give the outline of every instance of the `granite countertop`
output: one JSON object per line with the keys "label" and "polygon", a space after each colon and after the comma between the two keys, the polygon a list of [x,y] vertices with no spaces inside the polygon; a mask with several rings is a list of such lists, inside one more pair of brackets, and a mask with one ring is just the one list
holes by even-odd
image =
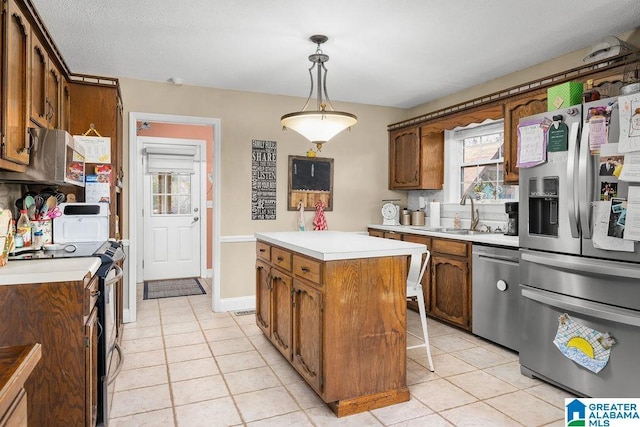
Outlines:
{"label": "granite countertop", "polygon": [[96,273],[101,263],[100,258],[96,257],[81,257],[77,258],[44,259],[18,260],[9,261],[4,267],[0,267],[0,285],[9,285],[35,283],[74,281],[83,280],[88,272],[91,277]]}
{"label": "granite countertop", "polygon": [[501,233],[487,233],[465,234],[456,234],[437,231],[424,226],[388,226],[376,224],[369,224],[367,227],[369,228],[400,233],[406,233],[452,239],[484,244],[517,248],[519,247],[519,236],[507,236]]}
{"label": "granite countertop", "polygon": [[419,255],[426,252],[426,245],[388,239],[381,239],[362,234],[336,231],[295,231],[293,232],[274,232],[256,233],[255,237],[259,240],[297,252],[322,261],[408,255]]}

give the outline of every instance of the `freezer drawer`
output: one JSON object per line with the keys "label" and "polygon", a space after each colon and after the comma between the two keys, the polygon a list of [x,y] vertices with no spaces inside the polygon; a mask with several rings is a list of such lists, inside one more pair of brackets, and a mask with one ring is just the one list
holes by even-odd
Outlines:
{"label": "freezer drawer", "polygon": [[518,250],[492,247],[473,245],[472,301],[473,333],[518,352],[519,342],[519,305],[520,291],[518,286],[519,282],[519,257]]}
{"label": "freezer drawer", "polygon": [[[637,368],[637,358],[640,351],[640,312],[611,306],[534,288],[520,284],[522,294],[520,312],[521,329],[520,362],[523,374],[545,379],[582,396],[615,398],[640,396],[640,372]],[[565,312],[575,321],[600,332],[609,332],[618,343],[612,348],[608,364],[597,375],[565,357],[553,343],[558,327],[558,317]]]}

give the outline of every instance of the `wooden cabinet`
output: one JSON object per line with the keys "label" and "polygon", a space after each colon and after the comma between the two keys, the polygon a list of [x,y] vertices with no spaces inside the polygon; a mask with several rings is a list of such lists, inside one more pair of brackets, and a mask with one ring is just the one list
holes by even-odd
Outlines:
{"label": "wooden cabinet", "polygon": [[271,268],[271,303],[272,307],[271,328],[272,341],[277,348],[287,359],[291,359],[292,349],[292,284],[293,280],[290,274],[288,274],[276,268]]}
{"label": "wooden cabinet", "polygon": [[[431,282],[431,274],[430,265],[429,265],[423,276],[421,283],[422,284],[425,307],[427,313],[431,313],[431,300],[430,296]],[[403,234],[403,240],[405,241],[414,243],[423,244],[431,251],[432,249],[432,238],[427,236],[412,234]],[[418,312],[419,308],[417,302],[409,301],[407,306]],[[426,254],[421,258],[423,263],[426,255]]]}
{"label": "wooden cabinet", "polygon": [[520,119],[532,115],[545,112],[547,111],[547,97],[545,88],[544,92],[538,92],[521,99],[506,102],[504,108],[504,182],[507,183],[517,184],[519,180],[519,174],[517,164],[517,129]]}
{"label": "wooden cabinet", "polygon": [[309,385],[318,393],[323,393],[322,382],[322,356],[323,352],[322,315],[322,292],[304,280],[296,279],[293,286],[293,351],[292,364]]}
{"label": "wooden cabinet", "polygon": [[[117,79],[102,78],[100,84],[78,81],[69,82],[70,100],[70,121],[69,130],[72,135],[79,135],[84,134],[92,127],[103,137],[109,137],[111,145],[111,177],[112,183],[110,193],[109,237],[122,236],[122,221],[117,222],[118,229],[116,233],[116,217],[122,218],[123,206],[120,178],[122,177],[122,106]],[[94,174],[96,164],[86,163],[86,174]],[[96,136],[92,134],[88,136]]]}
{"label": "wooden cabinet", "polygon": [[31,81],[30,114],[30,119],[32,123],[40,127],[47,127],[48,106],[46,98],[47,94],[46,90],[48,69],[48,55],[44,46],[40,41],[35,30],[32,29],[30,39],[31,43],[30,54]]}
{"label": "wooden cabinet", "polygon": [[442,189],[444,168],[444,132],[418,127],[411,127],[392,131],[389,134],[389,189],[403,190],[422,189]]}
{"label": "wooden cabinet", "polygon": [[25,385],[25,389],[29,397],[28,414],[30,425],[47,426],[94,426],[97,413],[97,370],[98,334],[96,302],[98,297],[98,276],[88,277],[79,281],[39,283],[0,286],[0,324],[13,326],[9,328],[0,328],[0,346],[13,346],[28,342],[42,343],[42,359]]}
{"label": "wooden cabinet", "polygon": [[471,331],[471,243],[446,239],[439,239],[433,238],[432,243],[430,302],[430,312],[433,316]]}
{"label": "wooden cabinet", "polygon": [[42,352],[41,345],[37,343],[33,344],[0,348],[0,427],[26,427],[29,425],[28,420],[28,397],[24,388],[24,384],[32,373],[42,356]]}
{"label": "wooden cabinet", "polygon": [[61,125],[62,104],[61,102],[63,94],[63,77],[53,61],[49,59],[46,78],[46,119],[47,127],[54,129],[64,128]]}
{"label": "wooden cabinet", "polygon": [[328,261],[320,261],[290,250],[258,241],[256,267],[256,323],[302,377],[332,409],[340,417],[408,400],[409,394],[406,384],[406,279],[408,268],[406,256]]}
{"label": "wooden cabinet", "polygon": [[29,72],[31,28],[26,16],[18,6],[15,0],[6,0],[6,9],[3,9],[2,22],[4,39],[2,44],[3,55],[6,59],[6,66],[2,66],[2,146],[0,164],[0,168],[22,172],[29,163],[29,154],[30,140],[28,129],[30,110],[30,83]]}
{"label": "wooden cabinet", "polygon": [[390,132],[389,137],[389,189],[414,189],[419,187],[420,183],[419,177],[420,165],[420,131],[419,127],[413,127],[411,128],[401,129]]}

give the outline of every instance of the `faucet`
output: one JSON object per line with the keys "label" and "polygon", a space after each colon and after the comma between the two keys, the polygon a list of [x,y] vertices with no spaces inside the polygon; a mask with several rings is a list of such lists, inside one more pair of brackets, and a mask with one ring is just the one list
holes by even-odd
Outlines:
{"label": "faucet", "polygon": [[469,193],[464,193],[461,199],[460,204],[460,205],[464,205],[466,204],[466,200],[469,199],[471,203],[471,217],[470,230],[475,231],[478,225],[479,221],[479,216],[478,209],[475,209],[474,204],[473,197],[468,194]]}

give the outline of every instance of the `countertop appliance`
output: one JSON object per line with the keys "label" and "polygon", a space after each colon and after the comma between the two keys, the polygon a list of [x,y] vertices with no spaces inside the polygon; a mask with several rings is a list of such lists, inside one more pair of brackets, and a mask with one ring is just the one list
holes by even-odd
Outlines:
{"label": "countertop appliance", "polygon": [[471,330],[474,334],[516,351],[519,351],[519,302],[520,298],[519,279],[519,254],[517,249],[473,244],[472,301],[473,325]]}
{"label": "countertop appliance", "polygon": [[519,206],[518,202],[505,202],[505,212],[508,216],[507,225],[507,229],[504,235],[517,236],[518,234],[518,216],[519,218],[518,207]]}
{"label": "countertop appliance", "polygon": [[25,172],[18,172],[0,171],[0,182],[11,182],[32,183],[56,185],[72,185],[84,187],[85,175],[85,149],[80,143],[76,142],[72,136],[64,130],[41,128],[30,128],[31,143],[29,160],[29,164]]}
{"label": "countertop appliance", "polygon": [[[536,166],[520,168],[520,216],[519,220],[521,304],[520,309],[521,336],[520,353],[521,373],[544,379],[580,395],[592,397],[637,397],[640,393],[640,373],[635,365],[640,347],[640,243],[631,243],[633,251],[606,250],[594,247],[594,210],[597,202],[610,196],[600,192],[605,183],[615,184],[616,197],[627,198],[629,184],[618,180],[615,175],[605,175],[600,172],[600,156],[590,151],[590,143],[596,141],[596,134],[590,137],[593,108],[608,116],[608,143],[618,142],[620,131],[617,98],[608,98],[585,104],[521,119],[519,127],[540,123],[546,118],[553,128],[558,122],[566,124],[566,139],[557,135],[550,137],[546,161]],[[576,324],[602,334],[609,333],[618,342],[612,347],[607,363],[600,372],[595,373],[567,357],[553,344],[562,314],[568,314]],[[590,344],[580,351],[587,355],[596,348]],[[576,338],[580,338],[590,330],[583,329]]]}

